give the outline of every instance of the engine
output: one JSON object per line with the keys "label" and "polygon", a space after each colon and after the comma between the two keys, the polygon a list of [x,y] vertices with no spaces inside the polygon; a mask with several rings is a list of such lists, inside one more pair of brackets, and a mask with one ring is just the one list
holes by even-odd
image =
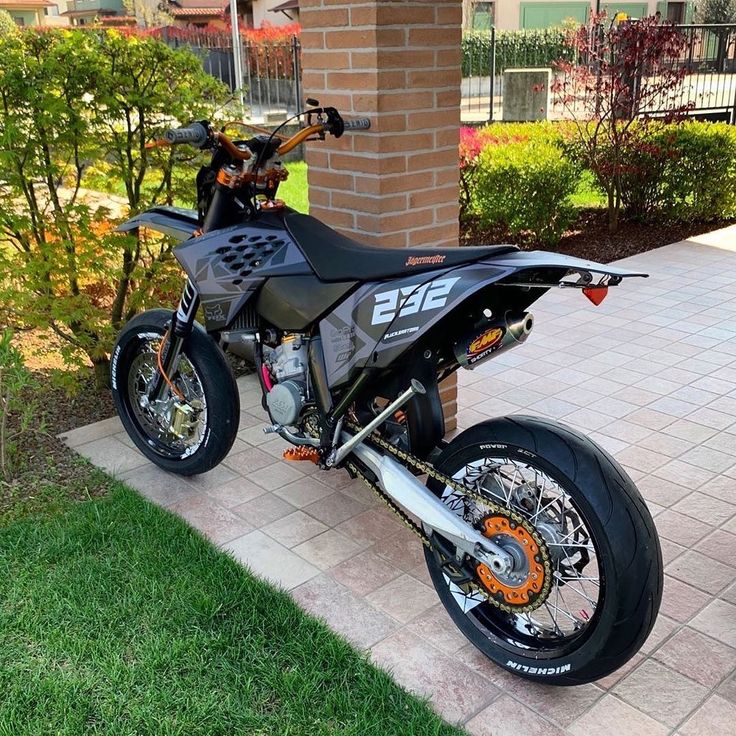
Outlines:
{"label": "engine", "polygon": [[283,426],[290,426],[296,423],[308,399],[308,372],[307,341],[300,334],[287,334],[275,348],[264,347],[264,367],[268,370],[273,386],[267,395],[266,400],[270,416],[274,422]]}

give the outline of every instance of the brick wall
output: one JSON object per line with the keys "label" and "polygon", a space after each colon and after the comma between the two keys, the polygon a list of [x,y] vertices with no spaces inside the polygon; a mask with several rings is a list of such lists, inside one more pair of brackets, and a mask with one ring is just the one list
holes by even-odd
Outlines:
{"label": "brick wall", "polygon": [[[393,247],[432,245],[458,245],[458,143],[460,119],[460,86],[461,0],[300,0],[304,94],[318,99],[322,104],[336,107],[348,117],[370,117],[373,129],[307,146],[311,214],[367,244]],[[443,389],[448,428],[454,427],[456,385],[452,379]]]}

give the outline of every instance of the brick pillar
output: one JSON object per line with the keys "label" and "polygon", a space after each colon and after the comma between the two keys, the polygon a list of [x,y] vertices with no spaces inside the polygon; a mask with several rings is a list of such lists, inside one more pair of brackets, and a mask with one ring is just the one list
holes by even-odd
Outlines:
{"label": "brick pillar", "polygon": [[[460,117],[461,57],[461,0],[300,0],[304,94],[318,99],[321,104],[336,107],[348,117],[370,117],[373,129],[307,146],[311,214],[367,244],[391,247],[457,245],[459,233],[458,216],[458,152]],[[456,393],[454,378],[442,388],[448,430],[455,427]]]}

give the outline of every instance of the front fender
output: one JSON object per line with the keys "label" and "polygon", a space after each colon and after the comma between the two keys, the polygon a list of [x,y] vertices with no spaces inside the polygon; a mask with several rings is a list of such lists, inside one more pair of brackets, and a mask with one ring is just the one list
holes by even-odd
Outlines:
{"label": "front fender", "polygon": [[165,234],[180,242],[191,238],[199,228],[199,220],[197,212],[189,209],[166,206],[160,206],[151,209],[137,215],[117,227],[116,231],[125,233],[140,228],[148,228]]}

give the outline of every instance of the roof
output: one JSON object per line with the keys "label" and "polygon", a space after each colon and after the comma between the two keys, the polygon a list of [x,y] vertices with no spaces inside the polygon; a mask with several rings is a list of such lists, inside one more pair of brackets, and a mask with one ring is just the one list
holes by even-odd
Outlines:
{"label": "roof", "polygon": [[[67,16],[73,18],[102,17],[107,17],[116,15],[118,11],[114,9],[102,8],[94,8],[96,9],[76,10],[71,9],[59,14],[62,16]],[[22,0],[18,0],[19,4]],[[1,3],[4,0],[0,0]]]}
{"label": "roof", "polygon": [[0,8],[5,8],[10,7],[15,8],[38,7],[49,7],[55,5],[55,3],[44,0],[0,0]]}
{"label": "roof", "polygon": [[206,9],[221,10],[228,4],[228,0],[174,0],[168,4],[175,6],[168,11],[175,15],[177,10],[195,10]]}
{"label": "roof", "polygon": [[270,9],[270,12],[279,12],[289,10],[299,10],[299,0],[286,0],[286,1]]}
{"label": "roof", "polygon": [[189,8],[172,8],[167,11],[174,17],[214,16],[222,15],[223,7],[191,7]]}

